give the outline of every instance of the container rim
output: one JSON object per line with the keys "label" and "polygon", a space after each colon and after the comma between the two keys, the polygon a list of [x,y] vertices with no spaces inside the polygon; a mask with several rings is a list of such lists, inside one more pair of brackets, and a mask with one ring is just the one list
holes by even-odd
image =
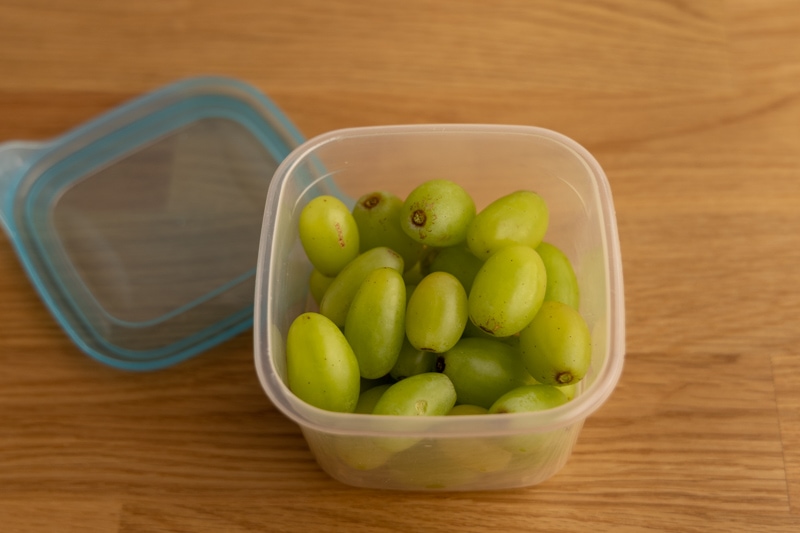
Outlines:
{"label": "container rim", "polygon": [[[624,291],[620,248],[616,218],[610,187],[606,175],[597,161],[583,146],[561,133],[537,126],[464,123],[372,126],[338,129],[311,138],[294,149],[276,169],[267,196],[259,250],[255,293],[254,326],[254,355],[256,370],[263,389],[274,405],[286,416],[304,429],[331,434],[367,436],[408,436],[434,438],[447,437],[482,437],[553,431],[582,422],[609,398],[621,376],[625,355],[625,324]],[[275,254],[274,221],[283,196],[287,177],[307,158],[326,144],[347,139],[363,137],[424,134],[522,135],[544,138],[566,150],[583,163],[596,185],[602,221],[608,293],[606,303],[607,321],[606,356],[591,386],[565,405],[539,412],[509,414],[487,417],[478,415],[453,417],[390,417],[325,411],[305,403],[292,394],[279,375],[275,366],[269,325],[273,314],[279,311],[267,288],[276,282],[273,266]]]}

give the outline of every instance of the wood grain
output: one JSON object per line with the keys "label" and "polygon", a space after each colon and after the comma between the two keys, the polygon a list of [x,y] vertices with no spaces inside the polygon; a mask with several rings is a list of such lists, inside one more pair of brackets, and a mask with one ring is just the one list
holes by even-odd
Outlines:
{"label": "wood grain", "polygon": [[740,531],[800,531],[800,158],[800,3],[795,0],[620,0],[448,2],[425,0],[375,2],[152,0],[118,3],[83,0],[5,0],[0,7],[0,140],[51,138],[139,94],[185,76],[208,73],[240,77],[264,90],[308,137],[342,127],[400,123],[465,122],[527,124],[553,128],[579,141],[597,157],[610,179],[618,218],[625,276],[628,350],[623,378],[610,400],[588,420],[567,467],[544,484],[526,489],[473,493],[391,493],[350,488],[333,481],[317,467],[298,428],[270,405],[254,373],[251,334],[244,334],[178,367],[147,374],[129,374],[106,368],[83,355],[55,324],[30,285],[7,238],[0,239],[0,532],[332,531]]}

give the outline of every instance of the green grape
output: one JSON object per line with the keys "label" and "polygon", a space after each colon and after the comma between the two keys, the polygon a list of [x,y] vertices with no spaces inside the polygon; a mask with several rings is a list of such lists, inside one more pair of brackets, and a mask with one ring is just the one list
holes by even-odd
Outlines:
{"label": "green grape", "polygon": [[286,347],[286,357],[288,384],[289,389],[302,400],[321,409],[340,412],[353,412],[358,400],[360,383],[358,363],[352,350],[344,336],[335,324],[321,314],[309,312],[300,315],[292,323],[287,334]]}
{"label": "green grape", "polygon": [[435,272],[440,271],[447,272],[455,276],[462,284],[468,294],[472,286],[473,280],[484,263],[475,257],[466,247],[460,246],[452,246],[440,249],[433,259],[430,266],[430,271]]}
{"label": "green grape", "polygon": [[361,436],[339,435],[333,435],[333,450],[337,457],[350,468],[364,471],[369,470],[373,470],[384,465],[395,453],[377,445],[375,439]]}
{"label": "green grape", "polygon": [[419,350],[413,347],[406,337],[405,338],[395,365],[390,371],[390,376],[398,381],[414,375],[430,372],[434,372],[436,367],[436,354],[426,351]]}
{"label": "green grape", "polygon": [[[540,432],[533,430],[528,433],[509,435],[498,439],[497,443],[501,448],[510,452],[515,456],[515,465],[524,465],[529,469],[552,462],[552,450],[562,448],[556,445],[564,435],[562,427],[554,431]],[[523,413],[547,410],[568,403],[568,398],[563,392],[561,388],[540,384],[532,384],[517,388],[510,391],[498,399],[489,410],[489,414],[516,413]]]}
{"label": "green grape", "polygon": [[405,455],[402,459],[402,467],[390,465],[380,473],[387,476],[386,482],[388,486],[396,487],[402,490],[417,490],[432,491],[479,490],[483,488],[482,473],[464,467],[451,461],[447,450],[442,449],[437,441],[435,445],[425,442],[425,448],[420,447]]}
{"label": "green grape", "polygon": [[456,393],[451,381],[446,375],[432,372],[411,376],[392,385],[385,391],[373,409],[373,413],[377,415],[418,416],[444,416],[452,409],[456,401]]}
{"label": "green grape", "polygon": [[488,414],[488,409],[479,406],[466,404],[460,404],[455,406],[454,406],[448,414],[448,416],[458,416],[475,415],[479,415]]}
{"label": "green grape", "polygon": [[388,373],[396,362],[405,337],[405,326],[404,321],[406,306],[405,284],[400,273],[389,267],[381,267],[370,272],[361,284],[353,298],[345,320],[344,334],[351,346],[359,364],[361,376],[370,379],[376,379]]}
{"label": "green grape", "polygon": [[568,401],[570,401],[574,399],[577,393],[578,383],[573,383],[571,384],[558,386],[559,390],[567,397]]}
{"label": "green grape", "polygon": [[573,308],[559,301],[544,302],[536,316],[520,335],[520,348],[523,360],[527,369],[538,382],[551,385],[566,385],[576,383],[584,377],[591,363],[591,337],[587,324],[581,315]]}
{"label": "green grape", "polygon": [[473,321],[468,319],[462,338],[482,338],[496,340],[517,348],[519,345],[519,338],[517,335],[513,335],[505,337],[497,337],[486,332],[481,329],[472,322]]}
{"label": "green grape", "polygon": [[535,248],[544,238],[549,222],[549,214],[547,206],[542,197],[532,191],[517,191],[495,200],[475,216],[468,229],[466,239],[468,247],[476,257],[484,260],[503,247],[513,244],[520,244]]}
{"label": "green grape", "polygon": [[[373,410],[373,414],[378,415],[411,416],[445,416],[455,404],[456,398],[455,390],[449,378],[442,374],[432,372],[415,375],[402,380],[390,386],[381,397]],[[394,452],[400,452],[413,446],[422,439],[412,437],[387,437],[374,439],[381,448]]]}
{"label": "green grape", "polygon": [[319,305],[325,292],[335,278],[326,276],[313,268],[309,278],[309,289],[315,302]]}
{"label": "green grape", "polygon": [[[480,472],[492,472],[501,470],[507,467],[513,456],[512,452],[496,444],[494,439],[475,438],[471,439],[457,438],[459,439],[440,439],[437,443],[445,458],[457,468]],[[460,404],[452,408],[447,416],[458,416],[485,415],[489,413],[488,409],[476,405]]]}
{"label": "green grape", "polygon": [[555,246],[543,241],[536,249],[545,266],[547,277],[547,283],[544,301],[559,301],[577,310],[579,309],[579,288],[577,278],[569,259],[562,251]]}
{"label": "green grape", "polygon": [[450,246],[465,241],[467,228],[475,215],[475,204],[467,192],[460,185],[448,180],[438,179],[425,182],[409,193],[404,202],[401,219],[401,227],[406,234],[416,241],[434,247]]}
{"label": "green grape", "polygon": [[535,382],[526,370],[518,352],[515,348],[497,340],[480,338],[461,338],[453,348],[437,357],[437,371],[442,372],[450,378],[456,390],[458,403],[476,405],[488,409],[501,396],[512,389]]}
{"label": "green grape", "polygon": [[477,438],[446,438],[437,441],[437,445],[454,468],[484,473],[496,472],[507,468],[513,456],[512,452],[496,445],[493,439]]}
{"label": "green grape", "polygon": [[554,456],[554,451],[561,450],[569,446],[569,439],[565,437],[564,428],[559,428],[554,431],[544,432],[535,432],[510,435],[498,440],[498,446],[512,453],[514,468],[519,468],[528,471],[537,471],[552,468]]}
{"label": "green grape", "polygon": [[423,245],[409,237],[400,227],[400,219],[403,207],[403,201],[391,193],[383,191],[377,191],[360,197],[351,212],[357,224],[360,238],[360,250],[363,252],[375,247],[384,246],[393,249],[403,258],[406,269],[411,269],[419,260],[423,251]]}
{"label": "green grape", "polygon": [[320,304],[320,313],[332,320],[338,327],[344,327],[348,310],[357,291],[370,272],[381,267],[390,267],[399,272],[403,272],[403,260],[397,253],[386,247],[378,247],[367,251],[352,260],[335,278],[325,293]]}
{"label": "green grape", "polygon": [[462,336],[464,337],[491,338],[503,339],[507,337],[496,337],[484,331],[474,324],[473,320],[468,320],[464,331]]}
{"label": "green grape", "polygon": [[546,273],[544,265],[538,254],[532,248],[522,245],[511,245],[499,250],[486,261],[475,278],[469,297],[469,315],[474,324],[484,331],[497,337],[512,336],[520,331],[533,319],[542,303],[546,288]]}
{"label": "green grape", "polygon": [[556,387],[550,385],[540,384],[526,385],[513,389],[497,399],[489,409],[489,414],[517,413],[539,411],[553,408],[561,405],[567,402],[566,396]]}
{"label": "green grape", "polygon": [[313,199],[302,209],[299,219],[299,237],[304,250],[312,265],[323,274],[330,277],[336,276],[344,267],[358,255],[360,248],[359,234],[357,225],[349,209],[340,200],[333,196],[323,195]]}
{"label": "green grape", "polygon": [[438,353],[446,351],[456,343],[463,333],[467,320],[467,296],[461,283],[452,275],[445,272],[434,272],[425,277],[416,287],[408,302],[406,313],[406,334],[410,343],[417,349]]}
{"label": "green grape", "polygon": [[490,333],[485,332],[480,328],[471,320],[467,320],[467,325],[464,329],[464,333],[461,337],[477,337],[481,339],[491,339],[503,342],[513,345],[517,337],[513,335],[508,337],[496,337]]}
{"label": "green grape", "polygon": [[359,396],[357,404],[353,412],[360,414],[371,414],[376,404],[383,394],[392,384],[387,383],[375,386],[363,391]]}

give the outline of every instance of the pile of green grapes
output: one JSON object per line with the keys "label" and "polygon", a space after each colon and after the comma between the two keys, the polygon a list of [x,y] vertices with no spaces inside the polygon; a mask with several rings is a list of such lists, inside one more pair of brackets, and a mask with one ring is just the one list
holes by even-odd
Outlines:
{"label": "pile of green grapes", "polygon": [[585,375],[591,362],[591,337],[586,322],[578,311],[579,289],[574,269],[563,252],[545,240],[550,215],[544,198],[531,191],[519,191],[500,197],[477,213],[473,199],[460,185],[448,180],[430,180],[416,188],[403,200],[388,192],[374,192],[360,197],[351,211],[334,196],[319,196],[304,206],[299,219],[299,238],[313,268],[309,284],[320,311],[303,313],[291,323],[286,342],[288,386],[295,395],[310,404],[329,411],[418,416],[528,412],[550,408],[566,403],[574,396],[575,386]]}

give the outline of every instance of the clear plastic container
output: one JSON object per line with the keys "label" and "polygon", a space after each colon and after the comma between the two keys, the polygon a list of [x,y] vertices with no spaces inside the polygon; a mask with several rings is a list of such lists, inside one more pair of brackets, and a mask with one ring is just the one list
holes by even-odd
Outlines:
{"label": "clear plastic container", "polygon": [[[311,139],[294,150],[277,168],[267,199],[256,280],[255,335],[255,363],[264,390],[277,408],[299,425],[319,465],[334,478],[354,486],[409,490],[490,490],[532,485],[546,480],[560,470],[568,460],[584,422],[611,395],[621,374],[625,350],[624,299],[618,236],[609,185],[599,164],[584,148],[559,133],[535,127],[490,125],[422,125],[359,128],[335,131]],[[377,190],[389,190],[402,198],[423,181],[440,177],[456,181],[472,195],[479,209],[500,196],[521,189],[535,190],[546,199],[552,216],[546,240],[561,248],[573,262],[581,289],[581,311],[593,335],[592,365],[573,400],[558,408],[535,413],[446,417],[402,417],[346,414],[323,411],[302,402],[287,389],[284,338],[293,319],[302,312],[316,309],[307,287],[311,267],[300,245],[297,228],[300,211],[313,197],[334,192],[351,207],[359,196]]]}

